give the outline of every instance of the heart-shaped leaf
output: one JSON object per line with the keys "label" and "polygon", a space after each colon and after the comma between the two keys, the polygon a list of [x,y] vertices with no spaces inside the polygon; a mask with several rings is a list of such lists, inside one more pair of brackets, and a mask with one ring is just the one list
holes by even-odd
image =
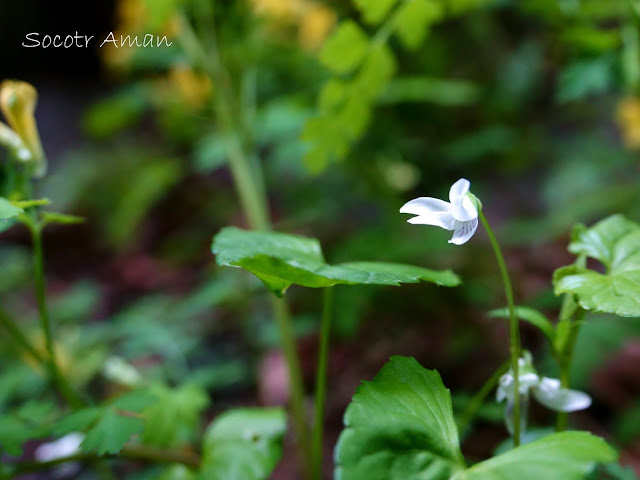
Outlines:
{"label": "heart-shaped leaf", "polygon": [[450,393],[443,384],[438,372],[424,369],[414,358],[395,356],[386,364],[372,381],[362,383],[345,413],[345,429],[340,436],[335,452],[336,466],[336,480],[381,480],[417,478],[448,479],[456,472],[464,469],[464,461],[460,452],[458,434],[452,410]]}
{"label": "heart-shaped leaf", "polygon": [[228,411],[215,419],[206,432],[203,445],[202,464],[198,479],[205,480],[260,480],[269,478],[282,454],[282,441],[286,428],[286,413],[280,408],[261,409],[257,408],[242,408]]}
{"label": "heart-shaped leaf", "polygon": [[228,227],[221,230],[214,238],[212,249],[218,265],[240,267],[251,272],[263,281],[266,287],[278,296],[283,296],[287,288],[292,284],[315,288],[332,286],[338,284],[400,285],[402,283],[417,283],[421,281],[428,281],[445,286],[455,286],[460,284],[460,278],[449,270],[438,271],[409,265],[379,262],[355,262],[332,265],[326,263],[319,243],[316,239],[279,233],[247,231],[233,227]]}
{"label": "heart-shaped leaf", "polygon": [[602,273],[583,266],[575,265],[562,267],[555,271],[553,281],[556,295],[567,293],[574,294],[579,305],[584,309],[596,312],[603,312],[632,317],[640,316],[640,225],[627,219],[620,215],[614,215],[589,228],[578,224],[574,229],[569,249],[574,254],[595,259],[601,262],[606,272]]}

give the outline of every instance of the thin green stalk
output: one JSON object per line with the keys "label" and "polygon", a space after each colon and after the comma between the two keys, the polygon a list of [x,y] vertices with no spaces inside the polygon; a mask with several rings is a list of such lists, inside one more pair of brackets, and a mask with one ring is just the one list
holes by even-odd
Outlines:
{"label": "thin green stalk", "polygon": [[[159,449],[143,445],[129,445],[124,447],[117,455],[117,457],[146,462],[157,463],[178,463],[186,466],[197,471],[200,465],[200,458],[196,454],[189,452],[183,452],[170,449]],[[22,462],[14,466],[13,471],[13,475],[19,475],[51,469],[56,466],[70,462],[91,462],[106,458],[94,454],[79,453],[46,461],[32,461]]]}
{"label": "thin green stalk", "polygon": [[46,360],[42,356],[7,314],[2,310],[0,310],[0,321],[7,331],[12,335],[14,339],[19,345],[23,349],[32,356],[35,361],[41,364],[45,364]]}
{"label": "thin green stalk", "polygon": [[282,299],[272,297],[275,318],[281,341],[281,345],[289,373],[291,393],[291,404],[296,438],[301,456],[305,463],[304,467],[309,475],[311,466],[311,455],[309,445],[309,434],[304,405],[304,396],[302,372],[297,352],[295,335],[286,302]]}
{"label": "thin green stalk", "polygon": [[[570,388],[570,370],[573,353],[582,321],[585,313],[584,309],[578,307],[574,318],[565,321],[571,321],[569,334],[562,351],[558,353],[558,359],[559,363],[561,388],[566,389]],[[568,413],[558,411],[556,419],[556,432],[566,431],[568,424]]]}
{"label": "thin green stalk", "polygon": [[463,413],[462,413],[458,422],[458,431],[463,432],[469,425],[486,398],[498,383],[499,379],[509,368],[510,360],[507,360],[497,368],[490,378],[485,382],[475,395],[471,399]]}
{"label": "thin green stalk", "polygon": [[321,322],[321,332],[318,357],[317,370],[315,400],[315,413],[312,443],[312,456],[313,460],[312,473],[314,479],[318,480],[322,479],[323,436],[324,416],[326,396],[327,370],[330,335],[332,319],[333,297],[333,287],[324,287],[323,312]]}
{"label": "thin green stalk", "polygon": [[[242,103],[235,101],[236,94],[232,86],[231,77],[224,67],[218,49],[213,26],[213,11],[206,11],[206,16],[212,24],[202,31],[207,42],[205,48],[186,16],[182,17],[182,33],[180,38],[186,52],[194,62],[201,66],[211,78],[218,90],[214,99],[214,107],[217,118],[228,137],[227,148],[230,168],[242,208],[252,228],[264,231],[271,229],[266,192],[262,185],[262,176],[258,165],[253,169],[243,141],[242,115],[239,111]],[[308,425],[306,419],[304,404],[304,392],[300,362],[296,348],[296,340],[285,300],[273,298],[274,315],[279,332],[281,344],[287,365],[292,393],[291,400],[294,426],[302,459],[308,471],[311,466],[311,455],[309,447]]]}
{"label": "thin green stalk", "polygon": [[502,252],[498,242],[488,222],[481,209],[478,207],[479,217],[486,231],[493,248],[500,272],[509,309],[509,338],[511,358],[511,367],[514,378],[514,404],[513,408],[514,424],[513,440],[516,447],[520,444],[520,405],[519,382],[519,360],[521,347],[518,320],[515,314],[515,306],[512,287]]}
{"label": "thin green stalk", "polygon": [[65,377],[61,373],[57,362],[51,326],[46,301],[46,286],[44,272],[44,264],[42,242],[42,230],[39,224],[33,222],[28,224],[33,239],[35,286],[35,291],[41,326],[45,340],[45,346],[48,356],[48,366],[54,383],[70,406],[77,409],[84,404],[80,398],[67,382]]}
{"label": "thin green stalk", "polygon": [[252,227],[258,230],[265,231],[270,230],[270,223],[268,219],[267,206],[266,198],[260,194],[260,189],[249,166],[248,160],[244,154],[237,139],[231,138],[229,141],[229,163],[232,173],[238,194],[245,212]]}

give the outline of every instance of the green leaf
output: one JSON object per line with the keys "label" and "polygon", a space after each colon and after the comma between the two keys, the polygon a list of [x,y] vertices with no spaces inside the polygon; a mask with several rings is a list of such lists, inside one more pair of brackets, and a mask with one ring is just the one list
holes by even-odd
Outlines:
{"label": "green leaf", "polygon": [[113,408],[107,408],[93,427],[88,432],[81,446],[82,451],[87,452],[95,451],[99,455],[118,453],[134,434],[140,433],[144,427],[144,423],[142,419],[134,416],[126,415],[117,411]]}
{"label": "green leaf", "polygon": [[564,432],[554,434],[528,444],[513,449],[503,454],[477,464],[455,477],[455,480],[518,479],[573,480],[581,480],[594,468],[596,463],[614,462],[617,456],[614,450],[602,439],[585,432]]}
{"label": "green leaf", "polygon": [[556,295],[567,293],[576,295],[576,300],[582,308],[596,312],[608,312],[621,316],[640,317],[640,225],[628,220],[620,215],[615,215],[599,222],[590,229],[578,224],[574,229],[568,250],[577,255],[590,257],[601,262],[607,270],[604,274],[579,265],[561,267],[554,272],[553,281]]}
{"label": "green leaf", "polygon": [[0,419],[0,448],[4,451],[13,456],[21,456],[23,452],[22,445],[28,440],[32,438],[32,432],[30,428],[25,428],[25,422],[13,416],[5,416]]}
{"label": "green leaf", "polygon": [[141,432],[144,427],[144,422],[139,412],[156,400],[148,390],[134,390],[109,401],[104,406],[86,408],[73,413],[59,421],[54,427],[54,432],[61,435],[75,431],[81,431],[86,432],[86,436],[81,446],[83,452],[95,452],[100,455],[118,453],[133,435]]}
{"label": "green leaf", "polygon": [[141,413],[143,410],[157,401],[156,396],[150,391],[146,389],[140,389],[136,390],[133,390],[117,397],[108,403],[110,405],[119,410],[125,410],[130,412]]}
{"label": "green leaf", "polygon": [[156,402],[143,411],[145,426],[142,438],[143,442],[155,446],[166,447],[188,439],[196,428],[200,413],[209,404],[209,398],[205,391],[194,385],[184,385],[173,390],[163,386],[157,386],[154,390],[158,398]]}
{"label": "green leaf", "polygon": [[352,87],[355,94],[354,96],[362,96],[366,99],[374,100],[385,88],[395,73],[396,67],[396,61],[389,47],[385,44],[378,44],[372,48],[366,57]]}
{"label": "green leaf", "polygon": [[421,45],[428,31],[429,26],[436,21],[442,18],[444,12],[442,6],[434,0],[408,0],[401,8],[396,16],[395,32],[403,44],[408,49],[416,49]]}
{"label": "green leaf", "polygon": [[376,25],[382,22],[382,21],[387,15],[397,2],[399,0],[355,0],[354,2],[361,13],[365,22],[372,25]]}
{"label": "green leaf", "polygon": [[195,146],[194,159],[195,166],[198,171],[205,172],[212,172],[226,165],[229,149],[227,144],[230,140],[230,136],[216,131],[199,139]]}
{"label": "green leaf", "polygon": [[311,238],[278,233],[245,231],[234,227],[228,227],[221,230],[214,238],[212,249],[218,265],[242,267],[260,278],[268,289],[278,296],[282,296],[292,283],[307,287],[319,288],[342,284],[399,285],[403,283],[417,283],[421,281],[428,281],[445,286],[455,286],[460,284],[459,277],[449,270],[439,271],[407,265],[377,262],[355,262],[336,265],[330,265],[325,262],[319,242]]}
{"label": "green leaf", "polygon": [[228,411],[215,419],[206,432],[203,444],[202,464],[199,478],[203,480],[258,480],[268,478],[282,455],[282,439],[286,430],[286,415],[283,409],[279,408],[260,409],[256,408],[247,408]]}
{"label": "green leaf", "polygon": [[0,197],[0,219],[6,220],[24,213],[24,209],[15,205],[10,201],[4,197]]}
{"label": "green leaf", "polygon": [[614,63],[612,57],[607,56],[594,59],[577,61],[568,65],[560,74],[558,84],[558,88],[556,96],[558,102],[562,103],[582,99],[590,95],[599,94],[610,88],[614,80]]}
{"label": "green leaf", "polygon": [[328,39],[325,43],[320,55],[320,59],[324,65],[334,73],[343,74],[349,73],[358,67],[362,61],[369,43],[368,37],[356,23],[350,20],[341,23]]}
{"label": "green leaf", "polygon": [[53,432],[57,435],[64,435],[76,431],[85,431],[90,428],[91,425],[95,423],[102,413],[101,409],[97,407],[92,407],[88,408],[82,409],[68,415],[57,422],[53,428]]}
{"label": "green leaf", "polygon": [[364,382],[358,389],[346,411],[344,419],[345,429],[341,434],[335,451],[336,467],[336,478],[342,480],[398,480],[423,478],[432,480],[449,479],[455,473],[464,468],[464,463],[459,447],[458,434],[452,411],[450,394],[443,384],[438,372],[424,369],[414,358],[397,356],[391,358],[372,381]]}
{"label": "green leaf", "polygon": [[335,109],[344,102],[349,93],[349,84],[341,80],[332,77],[322,88],[319,97],[318,104],[321,110],[327,112]]}
{"label": "green leaf", "polygon": [[196,476],[194,472],[184,465],[176,464],[166,469],[161,473],[159,477],[152,477],[158,480],[195,480]]}
{"label": "green leaf", "polygon": [[[554,325],[543,314],[536,310],[528,307],[518,306],[515,309],[515,313],[518,318],[527,322],[535,326],[548,338],[552,345],[556,334]],[[508,307],[496,309],[489,312],[489,317],[508,318],[510,315]]]}
{"label": "green leaf", "polygon": [[113,135],[137,123],[144,113],[149,102],[149,95],[146,88],[139,86],[135,86],[122,90],[109,98],[103,99],[93,104],[85,113],[83,120],[85,130],[91,135],[97,138],[105,138]]}
{"label": "green leaf", "polygon": [[125,243],[134,232],[139,228],[150,208],[166,194],[168,190],[180,180],[182,173],[181,162],[175,157],[158,157],[140,169],[133,169],[124,175],[119,185],[120,193],[112,207],[107,223],[108,238],[113,244],[118,245]]}
{"label": "green leaf", "polygon": [[17,411],[11,414],[6,414],[0,417],[0,449],[14,456],[21,456],[23,452],[22,446],[27,441],[47,436],[51,433],[49,418],[56,408],[52,403],[42,402],[30,401],[25,404]]}

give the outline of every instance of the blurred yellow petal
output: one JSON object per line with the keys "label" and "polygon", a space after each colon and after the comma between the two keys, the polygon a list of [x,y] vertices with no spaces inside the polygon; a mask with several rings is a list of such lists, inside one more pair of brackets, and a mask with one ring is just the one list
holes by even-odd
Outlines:
{"label": "blurred yellow petal", "polygon": [[169,38],[177,38],[180,34],[183,28],[181,16],[175,13],[169,17],[163,26],[161,30],[160,34],[168,37]]}
{"label": "blurred yellow petal", "polygon": [[187,105],[194,108],[201,107],[210,98],[213,88],[210,78],[204,74],[199,74],[193,71],[189,66],[183,65],[174,65],[169,73],[169,79],[175,90],[178,94],[181,101]]}
{"label": "blurred yellow petal", "polygon": [[142,0],[120,0],[117,5],[117,9],[116,13],[119,29],[130,32],[136,32],[142,30],[146,23],[148,17],[147,4]]}
{"label": "blurred yellow petal", "polygon": [[619,102],[616,114],[616,118],[621,130],[622,139],[626,147],[632,150],[640,149],[640,99],[636,97],[629,97],[623,99]]}
{"label": "blurred yellow petal", "polygon": [[299,27],[299,43],[304,49],[311,50],[316,50],[321,46],[334,25],[336,21],[336,16],[335,12],[323,5],[309,7],[301,19]]}
{"label": "blurred yellow petal", "polygon": [[307,6],[307,2],[304,0],[252,0],[251,3],[254,10],[257,14],[267,16],[280,21],[294,21],[301,16]]}
{"label": "blurred yellow petal", "polygon": [[37,99],[37,91],[33,86],[26,82],[10,80],[5,80],[0,85],[0,109],[12,129],[19,135],[27,149],[31,152],[34,162],[34,176],[41,177],[46,173],[46,159],[42,147],[34,115]]}

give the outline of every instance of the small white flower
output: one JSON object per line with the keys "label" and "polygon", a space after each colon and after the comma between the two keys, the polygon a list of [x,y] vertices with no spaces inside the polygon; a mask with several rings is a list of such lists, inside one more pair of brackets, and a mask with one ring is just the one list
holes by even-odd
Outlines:
{"label": "small white flower", "polygon": [[80,445],[84,439],[84,434],[77,432],[72,432],[55,441],[42,444],[35,450],[35,458],[39,461],[50,461],[73,455],[79,452]]}
{"label": "small white flower", "polygon": [[583,392],[575,390],[561,388],[560,380],[544,377],[542,377],[538,385],[533,390],[533,394],[536,400],[550,409],[558,411],[571,412],[588,408],[592,401],[590,396]]}
{"label": "small white flower", "polygon": [[[525,430],[529,393],[531,393],[536,400],[548,408],[556,411],[571,412],[588,408],[591,404],[591,397],[583,392],[575,390],[561,388],[561,380],[538,376],[533,370],[530,357],[519,359],[519,390],[521,402],[521,431]],[[500,378],[498,388],[496,392],[496,400],[500,402],[506,399],[505,420],[509,432],[513,434],[513,406],[515,393],[513,372],[510,370]]]}
{"label": "small white flower", "polygon": [[430,197],[420,197],[408,202],[400,208],[400,213],[409,213],[417,216],[408,220],[409,223],[431,225],[440,227],[454,232],[453,236],[449,242],[458,245],[464,244],[474,235],[478,225],[478,211],[469,195],[470,182],[462,177],[452,185],[449,194],[450,202]]}
{"label": "small white flower", "polygon": [[[42,444],[35,451],[34,455],[36,459],[41,462],[47,462],[70,456],[80,452],[79,448],[86,435],[78,432],[72,432],[55,441]],[[52,472],[52,476],[58,478],[71,476],[77,472],[80,468],[80,464],[76,462],[67,462],[56,467]]]}
{"label": "small white flower", "polygon": [[[575,390],[561,388],[560,380],[546,377],[539,377],[536,373],[529,373],[520,374],[519,389],[521,395],[526,396],[531,392],[536,400],[548,408],[556,411],[571,412],[588,408],[591,404],[591,400],[590,396],[583,392]],[[513,402],[514,396],[514,379],[511,371],[501,377],[499,386],[496,393],[496,400],[499,402],[506,398],[508,402]]]}

